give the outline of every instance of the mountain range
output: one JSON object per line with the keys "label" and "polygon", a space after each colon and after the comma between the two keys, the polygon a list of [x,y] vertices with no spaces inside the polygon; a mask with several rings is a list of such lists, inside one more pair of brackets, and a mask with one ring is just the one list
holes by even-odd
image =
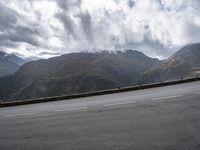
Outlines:
{"label": "mountain range", "polygon": [[19,69],[19,67],[25,63],[25,62],[26,61],[21,58],[13,54],[8,54],[4,52],[0,51],[0,77],[1,77],[13,74]]}
{"label": "mountain range", "polygon": [[148,57],[139,51],[131,50],[112,52],[102,51],[104,52],[90,53],[83,52],[66,54],[61,56],[47,59],[34,61],[26,63],[20,67],[18,71],[13,75],[0,78],[0,93],[3,100],[16,100],[36,98],[50,96],[65,95],[77,93],[88,92],[133,85],[154,82],[164,80],[168,80],[191,76],[195,76],[200,75],[200,44],[191,44],[182,48],[168,59],[161,61],[157,59]]}

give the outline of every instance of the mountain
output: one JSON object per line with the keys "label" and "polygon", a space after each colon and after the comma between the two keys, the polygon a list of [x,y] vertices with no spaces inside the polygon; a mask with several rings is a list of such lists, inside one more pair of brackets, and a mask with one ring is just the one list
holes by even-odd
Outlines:
{"label": "mountain", "polygon": [[[108,89],[139,84],[156,82],[160,81],[177,79],[185,77],[192,77],[200,75],[200,43],[192,44],[185,46],[166,60],[160,61],[156,59],[150,58],[140,52],[132,50],[127,50],[123,52],[106,52],[106,51],[94,53],[84,52],[67,54],[58,57],[30,62],[26,63],[19,68],[17,72],[13,75],[0,78],[0,97],[2,97],[6,100],[15,100],[35,98],[50,96],[65,95],[84,92],[89,92]],[[1,55],[1,59],[5,59],[6,55]]]}
{"label": "mountain", "polygon": [[17,71],[19,68],[25,61],[21,58],[13,54],[8,54],[4,52],[1,52],[0,50],[0,77],[1,77],[5,76],[10,75]]}
{"label": "mountain", "polygon": [[180,50],[170,57],[162,62],[159,66],[155,68],[150,71],[147,71],[144,75],[148,83],[149,82],[154,82],[159,81],[170,80],[179,79],[185,77],[192,77],[199,76],[200,74],[200,43],[195,43],[197,44],[191,44],[187,45],[180,49]]}
{"label": "mountain", "polygon": [[160,61],[159,60],[150,58],[140,52],[131,50],[128,50],[123,52],[110,52],[86,53],[83,52],[79,53],[73,53],[64,55],[57,57],[52,58],[45,60],[40,60],[31,62],[24,64],[13,76],[5,77],[0,79],[0,92],[4,99],[14,100],[35,98],[39,97],[52,96],[92,91],[101,90],[137,84],[142,82],[143,71],[144,72],[159,65]]}

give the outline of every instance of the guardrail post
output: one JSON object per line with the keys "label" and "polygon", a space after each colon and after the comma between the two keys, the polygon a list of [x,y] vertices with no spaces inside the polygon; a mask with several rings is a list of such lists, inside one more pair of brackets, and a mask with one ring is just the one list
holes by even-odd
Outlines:
{"label": "guardrail post", "polygon": [[2,99],[3,101],[3,97],[1,93],[0,95],[0,104],[4,103],[3,102]]}

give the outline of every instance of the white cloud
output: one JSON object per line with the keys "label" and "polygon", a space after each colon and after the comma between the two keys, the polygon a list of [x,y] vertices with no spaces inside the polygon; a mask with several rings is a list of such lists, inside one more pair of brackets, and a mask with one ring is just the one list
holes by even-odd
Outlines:
{"label": "white cloud", "polygon": [[2,15],[0,15],[0,49],[6,51],[18,53],[27,57],[49,57],[60,54],[85,50],[101,49],[106,50],[112,49],[113,50],[132,48],[133,49],[139,49],[149,56],[154,57],[165,58],[173,53],[182,46],[189,43],[200,42],[200,4],[199,0],[100,0],[96,1],[88,0],[63,0],[59,1],[55,0],[43,0],[39,1],[31,0],[32,1],[26,0],[21,1],[17,0],[3,0],[0,4]]}

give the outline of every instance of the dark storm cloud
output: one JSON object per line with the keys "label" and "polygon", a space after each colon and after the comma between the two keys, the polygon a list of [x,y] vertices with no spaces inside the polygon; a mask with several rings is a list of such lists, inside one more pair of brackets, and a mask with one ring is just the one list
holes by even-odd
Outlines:
{"label": "dark storm cloud", "polygon": [[5,31],[3,35],[1,35],[2,40],[4,40],[9,41],[14,43],[21,42],[27,43],[31,45],[37,46],[41,46],[37,39],[35,38],[38,36],[37,32],[36,32],[32,29],[31,29],[27,27],[17,26],[13,28],[9,30],[8,29],[6,33]]}
{"label": "dark storm cloud", "polygon": [[66,31],[67,31],[68,35],[70,35],[75,39],[77,39],[77,36],[75,30],[77,29],[75,29],[76,27],[74,21],[71,17],[72,16],[69,16],[70,9],[73,9],[74,7],[80,9],[81,1],[82,0],[72,0],[74,1],[68,0],[59,0],[55,2],[57,3],[57,4],[61,11],[61,12],[55,14],[55,17],[59,19],[63,24]]}
{"label": "dark storm cloud", "polygon": [[81,23],[80,26],[85,35],[87,40],[90,42],[94,41],[93,40],[93,33],[92,26],[91,17],[90,13],[86,10],[87,11],[82,11],[81,8],[81,0],[69,1],[71,0],[67,0],[63,1],[57,1],[56,0],[57,4],[62,11],[61,12],[56,14],[55,16],[62,22],[65,28],[65,29],[69,35],[73,36],[74,39],[77,39],[79,34],[78,34],[76,30],[77,26],[75,24],[73,19],[68,15],[70,11],[70,9],[73,9],[73,7],[77,8],[78,10],[77,14],[74,14],[73,18],[79,18]]}
{"label": "dark storm cloud", "polygon": [[4,4],[0,2],[0,47],[12,48],[16,48],[21,45],[19,44],[21,43],[25,43],[34,46],[39,47],[43,47],[44,45],[43,43],[38,40],[38,38],[44,38],[41,34],[43,29],[41,28],[39,23],[33,23],[27,18],[26,18],[18,13],[14,10],[8,7]]}
{"label": "dark storm cloud", "polygon": [[76,39],[77,38],[74,27],[75,26],[73,20],[69,17],[71,16],[69,16],[62,12],[63,13],[57,13],[55,16],[62,22],[64,26],[66,31],[67,31],[68,35],[70,35],[74,37]]}
{"label": "dark storm cloud", "polygon": [[81,24],[84,32],[86,36],[88,41],[91,42],[93,41],[93,32],[91,18],[90,14],[89,14],[87,10],[85,13],[81,13],[77,16],[79,16],[81,20]]}
{"label": "dark storm cloud", "polygon": [[81,3],[81,0],[56,0],[57,5],[62,9],[62,10],[67,11],[72,7],[80,7]]}
{"label": "dark storm cloud", "polygon": [[16,12],[9,8],[4,6],[0,1],[0,31],[5,32],[3,31],[7,31],[5,30],[11,28],[16,24],[17,21],[18,15]]}
{"label": "dark storm cloud", "polygon": [[0,18],[0,31],[4,32],[2,33],[9,31],[7,30],[11,30],[15,28],[19,15],[18,13],[9,8],[5,6],[0,2],[0,11],[1,9]]}
{"label": "dark storm cloud", "polygon": [[133,8],[135,4],[134,0],[128,0],[128,4],[130,8]]}
{"label": "dark storm cloud", "polygon": [[13,42],[7,39],[2,36],[0,36],[0,48],[1,50],[5,48],[15,48],[19,45],[17,43],[13,43]]}

